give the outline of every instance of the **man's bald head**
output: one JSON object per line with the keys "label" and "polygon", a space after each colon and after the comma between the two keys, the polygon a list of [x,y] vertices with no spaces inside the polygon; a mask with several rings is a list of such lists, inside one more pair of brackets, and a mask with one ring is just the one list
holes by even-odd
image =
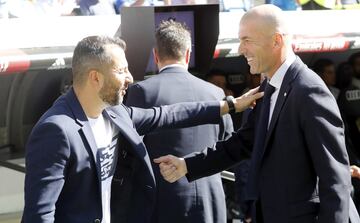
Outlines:
{"label": "man's bald head", "polygon": [[239,53],[245,56],[250,66],[250,71],[252,74],[259,73],[264,73],[270,78],[286,59],[286,57],[292,53],[291,36],[283,13],[281,9],[273,5],[265,4],[253,8],[244,14],[240,21],[239,32],[239,38],[240,42],[239,47]]}
{"label": "man's bald head", "polygon": [[254,7],[244,14],[244,15],[241,19],[240,23],[252,21],[256,25],[258,29],[267,34],[272,34],[276,33],[285,34],[289,34],[289,29],[285,18],[282,10],[276,6],[269,4],[263,4],[265,5],[261,5]]}

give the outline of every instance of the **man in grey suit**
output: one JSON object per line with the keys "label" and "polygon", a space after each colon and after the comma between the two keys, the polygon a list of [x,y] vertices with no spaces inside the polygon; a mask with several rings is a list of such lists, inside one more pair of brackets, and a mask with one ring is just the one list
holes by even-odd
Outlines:
{"label": "man in grey suit", "polygon": [[351,185],[348,157],[345,146],[343,123],[335,99],[320,77],[307,67],[292,51],[291,38],[284,15],[278,7],[271,5],[261,5],[253,8],[244,14],[240,21],[239,34],[240,45],[239,50],[246,58],[252,74],[261,73],[265,74],[268,80],[263,82],[260,88],[264,90],[264,97],[251,112],[246,124],[226,141],[217,143],[216,150],[205,150],[201,153],[183,159],[179,159],[169,155],[155,160],[160,163],[161,171],[165,178],[171,182],[187,174],[187,179],[191,181],[225,169],[245,158],[251,153],[251,163],[248,181],[247,197],[254,205],[253,223],[348,223],[349,219],[350,189]]}
{"label": "man in grey suit", "polygon": [[[155,33],[156,45],[154,51],[155,61],[160,71],[158,75],[136,84],[129,88],[126,104],[132,106],[146,108],[183,102],[222,100],[225,96],[222,89],[194,76],[187,71],[191,52],[191,34],[184,24],[170,20],[161,22]],[[154,170],[157,186],[157,199],[155,215],[153,219],[157,223],[182,223],[186,222],[201,223],[226,223],[226,210],[224,193],[220,173],[189,183],[184,177],[174,184],[170,184],[161,177],[158,165],[154,164]],[[225,139],[233,130],[231,117],[227,115],[223,117],[220,125],[201,125],[193,127],[168,130],[145,135],[144,142],[148,150],[150,157],[154,158],[171,153],[176,156],[183,156],[189,153],[198,151],[202,148],[212,146],[216,141]]]}

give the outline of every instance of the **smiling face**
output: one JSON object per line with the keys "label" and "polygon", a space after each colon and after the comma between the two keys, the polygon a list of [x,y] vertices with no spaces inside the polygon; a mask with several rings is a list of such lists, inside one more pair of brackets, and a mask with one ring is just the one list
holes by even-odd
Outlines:
{"label": "smiling face", "polygon": [[239,47],[239,54],[242,54],[246,58],[249,65],[251,74],[255,74],[260,73],[264,74],[269,78],[271,78],[286,59],[292,52],[291,41],[291,34],[285,16],[280,8],[270,4],[264,4],[252,8],[242,16],[239,27],[239,38],[240,42]]}
{"label": "smiling face", "polygon": [[133,82],[133,78],[131,74],[128,69],[128,64],[125,55],[124,51],[119,46],[111,45],[107,47],[108,54],[112,58],[111,67],[105,70],[104,78],[104,82],[99,92],[99,96],[103,102],[109,105],[114,106],[122,103],[124,97],[129,84]]}
{"label": "smiling face", "polygon": [[250,67],[250,73],[253,74],[263,73],[272,75],[276,70],[274,66],[275,62],[274,51],[274,35],[268,34],[262,25],[260,21],[255,19],[249,18],[245,18],[240,22],[239,33],[239,38],[240,42],[239,49],[239,53],[243,55],[247,60]]}

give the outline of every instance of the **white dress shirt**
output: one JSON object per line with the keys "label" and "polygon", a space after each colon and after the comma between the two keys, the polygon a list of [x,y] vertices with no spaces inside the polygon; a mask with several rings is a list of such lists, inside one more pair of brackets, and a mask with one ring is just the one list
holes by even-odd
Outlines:
{"label": "white dress shirt", "polygon": [[[275,87],[275,90],[271,97],[270,101],[270,105],[269,120],[268,127],[269,127],[274,109],[277,99],[279,95],[280,88],[282,84],[284,77],[287,71],[291,64],[295,61],[296,57],[295,54],[292,53],[288,55],[285,61],[279,68],[275,73],[271,79],[270,78],[269,84],[274,87]],[[286,95],[282,96],[285,97]]]}

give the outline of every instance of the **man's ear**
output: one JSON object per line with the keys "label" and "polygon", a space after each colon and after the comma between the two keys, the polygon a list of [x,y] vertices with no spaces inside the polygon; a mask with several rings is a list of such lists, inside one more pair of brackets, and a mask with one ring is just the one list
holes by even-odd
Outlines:
{"label": "man's ear", "polygon": [[185,61],[187,65],[190,63],[191,50],[189,47],[186,51],[185,57]]}
{"label": "man's ear", "polygon": [[274,46],[277,47],[281,47],[283,43],[284,39],[283,41],[283,35],[279,33],[275,33],[274,38]]}
{"label": "man's ear", "polygon": [[158,53],[156,49],[154,47],[153,50],[154,62],[157,66],[159,62],[158,56]]}
{"label": "man's ear", "polygon": [[103,74],[99,72],[96,70],[90,70],[88,74],[88,80],[91,86],[96,89],[101,89],[104,83],[104,79]]}

